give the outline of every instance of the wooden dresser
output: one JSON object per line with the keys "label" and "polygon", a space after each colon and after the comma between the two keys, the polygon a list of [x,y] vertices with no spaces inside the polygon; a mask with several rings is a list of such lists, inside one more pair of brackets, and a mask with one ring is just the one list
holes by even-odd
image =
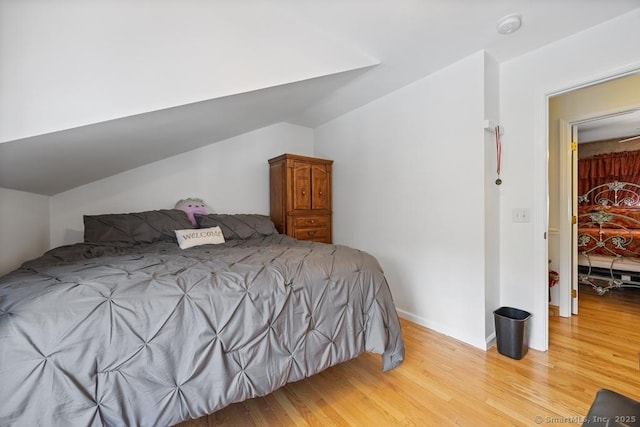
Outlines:
{"label": "wooden dresser", "polygon": [[332,160],[321,159],[291,154],[284,154],[269,160],[270,170],[270,216],[279,232],[298,239],[328,243],[332,243],[331,230],[331,178]]}

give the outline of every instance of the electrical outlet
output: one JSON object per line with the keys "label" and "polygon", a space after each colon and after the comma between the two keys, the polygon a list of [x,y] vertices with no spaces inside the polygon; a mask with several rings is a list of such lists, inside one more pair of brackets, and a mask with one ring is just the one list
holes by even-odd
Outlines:
{"label": "electrical outlet", "polygon": [[530,220],[530,213],[529,209],[525,208],[513,208],[512,211],[512,221],[515,222],[529,222]]}

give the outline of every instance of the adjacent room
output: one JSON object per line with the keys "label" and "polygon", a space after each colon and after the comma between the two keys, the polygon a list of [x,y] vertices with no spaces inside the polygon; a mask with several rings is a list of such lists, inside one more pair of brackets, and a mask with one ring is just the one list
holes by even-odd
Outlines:
{"label": "adjacent room", "polygon": [[[640,224],[636,223],[636,209],[640,196],[637,185],[639,181],[636,158],[640,131],[640,93],[636,89],[640,81],[640,74],[633,73],[577,89],[551,97],[549,105],[549,172],[549,245],[550,271],[558,273],[558,285],[550,288],[550,303],[554,311],[563,316],[579,313],[580,288],[603,296],[613,290],[618,298],[624,295],[633,298],[637,273],[636,230]],[[570,217],[573,221],[562,221]]]}
{"label": "adjacent room", "polygon": [[[542,425],[583,420],[585,415],[628,416],[639,399],[640,299],[597,286],[618,281],[636,282],[635,269],[620,268],[621,274],[579,289],[580,268],[605,255],[616,262],[616,252],[602,254],[602,222],[586,227],[597,250],[578,262],[578,158],[571,155],[572,132],[598,120],[640,110],[640,51],[629,42],[640,40],[640,3],[636,0],[542,0],[435,1],[147,0],[132,2],[102,0],[0,0],[0,425],[281,426],[316,425]],[[509,306],[527,312],[523,358],[508,357],[497,350],[496,309]],[[596,202],[583,215],[612,210]],[[640,135],[639,124],[615,141]],[[549,287],[549,271],[558,273],[558,282]],[[640,220],[625,213],[624,227]],[[612,316],[621,316],[614,326],[602,328]],[[624,181],[640,183],[636,171]],[[603,183],[620,180],[610,174]]]}
{"label": "adjacent room", "polygon": [[640,208],[640,115],[637,110],[630,110],[584,123],[578,126],[577,163],[577,214],[578,233],[575,240],[578,252],[578,283],[601,295],[618,290],[632,294],[640,288],[637,260],[640,253],[637,247],[637,231],[640,227],[637,214]]}

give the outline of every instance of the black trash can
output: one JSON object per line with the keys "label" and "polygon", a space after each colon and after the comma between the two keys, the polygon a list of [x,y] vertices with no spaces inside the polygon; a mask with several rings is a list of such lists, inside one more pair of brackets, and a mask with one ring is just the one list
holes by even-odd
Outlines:
{"label": "black trash can", "polygon": [[521,359],[528,352],[528,321],[531,316],[530,312],[510,307],[501,307],[493,311],[494,315],[497,347],[498,351],[501,354],[517,360]]}

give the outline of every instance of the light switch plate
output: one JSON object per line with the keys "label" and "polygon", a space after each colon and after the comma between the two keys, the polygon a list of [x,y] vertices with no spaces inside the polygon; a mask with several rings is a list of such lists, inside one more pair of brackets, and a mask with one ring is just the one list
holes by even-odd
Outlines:
{"label": "light switch plate", "polygon": [[515,222],[529,222],[530,220],[530,210],[526,208],[513,208],[512,213],[512,221]]}

